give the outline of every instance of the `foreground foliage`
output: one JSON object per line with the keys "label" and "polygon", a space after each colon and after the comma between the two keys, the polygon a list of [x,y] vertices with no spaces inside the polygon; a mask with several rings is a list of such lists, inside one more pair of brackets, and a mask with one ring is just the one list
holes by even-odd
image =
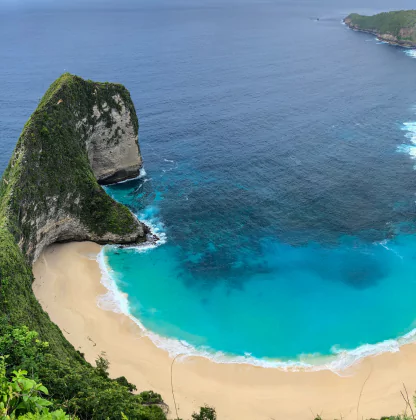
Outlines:
{"label": "foreground foliage", "polygon": [[42,396],[48,396],[48,390],[42,385],[33,380],[26,377],[27,371],[21,370],[13,371],[10,381],[6,375],[6,357],[0,356],[0,418],[4,419],[25,418],[29,415],[39,415],[43,418],[63,419],[68,418],[62,410],[55,411],[50,413],[48,407],[53,404]]}
{"label": "foreground foliage", "polygon": [[131,393],[137,388],[123,377],[112,380],[108,374],[108,362],[101,355],[97,360],[97,367],[94,368],[86,362],[74,363],[69,359],[58,359],[50,352],[49,345],[38,338],[38,334],[25,327],[17,328],[1,323],[0,328],[0,401],[0,418],[11,419],[27,414],[27,419],[44,418],[58,419],[65,418],[65,414],[82,419],[122,419],[123,415],[130,419],[157,420],[165,420],[166,416],[161,406],[163,402],[160,395],[150,391],[139,394]]}

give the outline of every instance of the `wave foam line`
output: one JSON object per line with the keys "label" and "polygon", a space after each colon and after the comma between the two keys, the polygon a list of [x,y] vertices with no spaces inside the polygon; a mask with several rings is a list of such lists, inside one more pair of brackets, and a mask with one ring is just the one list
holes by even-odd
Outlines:
{"label": "wave foam line", "polygon": [[[405,153],[409,155],[411,159],[416,160],[416,122],[406,122],[402,124],[401,130],[406,132],[405,137],[409,140],[411,144],[407,143],[408,144],[401,144],[397,146],[396,151],[400,153]],[[416,164],[413,168],[416,169]],[[416,53],[415,56],[416,59]]]}
{"label": "wave foam line", "polygon": [[405,54],[412,58],[416,58],[416,50],[414,49],[406,49],[408,50],[404,50]]}
{"label": "wave foam line", "polygon": [[[140,221],[146,225],[150,230],[150,232],[147,237],[148,240],[146,242],[139,244],[127,245],[123,246],[123,249],[133,249],[139,253],[143,253],[155,248],[166,243],[167,241],[167,236],[164,230],[163,222],[156,218],[151,219],[149,220],[145,218],[139,217],[134,213],[132,213],[136,219]],[[156,235],[157,240],[153,240]]]}
{"label": "wave foam line", "polygon": [[133,178],[129,178],[125,180],[113,183],[114,184],[107,184],[110,185],[115,185],[124,183],[140,179],[144,178],[147,174],[144,168],[145,167],[141,167],[139,172],[138,176],[137,176]]}
{"label": "wave foam line", "polygon": [[[131,314],[128,299],[128,295],[120,291],[114,279],[115,275],[107,263],[105,254],[104,246],[96,258],[101,271],[101,282],[107,290],[106,294],[98,297],[97,304],[101,309],[115,312],[129,317],[156,346],[166,351],[172,359],[178,355],[182,359],[189,357],[203,357],[220,364],[246,364],[258,367],[269,368],[276,368],[286,371],[314,371],[329,370],[343,377],[345,370],[364,358],[385,353],[394,353],[400,351],[400,346],[416,341],[416,329],[397,339],[388,340],[375,344],[366,344],[352,350],[347,350],[335,347],[331,349],[332,355],[325,356],[317,355],[301,355],[300,360],[292,361],[283,361],[275,359],[259,358],[254,357],[250,354],[240,355],[228,354],[205,347],[197,348],[185,341],[161,336],[145,328],[139,320]],[[153,244],[147,249],[154,248]]]}

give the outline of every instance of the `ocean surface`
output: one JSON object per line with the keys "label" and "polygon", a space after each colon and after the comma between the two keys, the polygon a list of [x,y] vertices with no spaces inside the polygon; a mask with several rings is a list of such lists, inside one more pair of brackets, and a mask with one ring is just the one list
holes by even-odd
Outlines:
{"label": "ocean surface", "polygon": [[[161,237],[158,246],[121,248],[107,245],[99,258],[108,294],[97,302],[104,308],[130,313],[157,344],[175,354],[203,354],[221,362],[248,362],[265,366],[324,366],[340,369],[367,354],[397,350],[398,346],[413,339],[416,322],[416,52],[380,43],[373,35],[353,32],[340,23],[349,12],[374,13],[391,8],[391,2],[370,0],[261,1],[251,0],[162,0],[61,2],[9,0],[0,4],[0,172],[5,169],[23,125],[52,81],[65,71],[96,80],[122,82],[131,92],[140,119],[140,144],[145,167],[138,179],[105,188],[109,194],[129,207]],[[395,9],[413,8],[414,1],[396,1]]]}

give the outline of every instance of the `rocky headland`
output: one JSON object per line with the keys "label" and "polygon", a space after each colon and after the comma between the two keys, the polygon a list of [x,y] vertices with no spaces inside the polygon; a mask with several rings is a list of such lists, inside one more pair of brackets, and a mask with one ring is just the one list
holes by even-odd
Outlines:
{"label": "rocky headland", "polygon": [[349,27],[354,30],[370,33],[375,35],[381,40],[391,44],[409,48],[416,48],[416,10],[409,10],[405,11],[399,11],[385,12],[370,16],[359,15],[355,13],[351,14],[344,19],[344,23]]}
{"label": "rocky headland", "polygon": [[24,128],[8,167],[4,173],[0,189],[1,211],[1,229],[10,234],[29,263],[36,260],[42,249],[54,242],[89,240],[100,243],[127,243],[143,241],[147,230],[128,209],[108,196],[99,184],[114,182],[137,176],[142,165],[138,142],[138,121],[133,103],[127,90],[122,85],[87,81],[70,74],[64,74],[52,84]]}
{"label": "rocky headland", "polygon": [[12,325],[26,325],[41,333],[42,338],[53,344],[51,348],[62,357],[62,351],[71,358],[78,357],[72,348],[41,308],[35,298],[31,288],[33,277],[31,266],[45,247],[56,242],[91,240],[101,244],[110,243],[125,244],[145,241],[148,230],[126,207],[112,199],[100,185],[138,176],[142,163],[138,141],[138,121],[134,105],[126,88],[118,84],[95,82],[65,73],[52,84],[25,125],[0,184],[0,315],[5,315]]}

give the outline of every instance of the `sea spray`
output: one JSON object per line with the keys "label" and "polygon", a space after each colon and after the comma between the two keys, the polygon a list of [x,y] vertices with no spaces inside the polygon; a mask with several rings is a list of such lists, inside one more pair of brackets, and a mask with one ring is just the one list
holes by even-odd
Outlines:
{"label": "sea spray", "polygon": [[416,50],[414,49],[407,49],[403,51],[405,52],[405,54],[412,58],[416,58]]}
{"label": "sea spray", "polygon": [[129,178],[125,180],[116,182],[117,183],[109,184],[106,186],[121,184],[126,183],[140,179],[142,179],[147,175],[145,170],[143,166],[142,169],[141,167],[139,173],[136,177],[132,178]]}
{"label": "sea spray", "polygon": [[[405,136],[410,142],[398,145],[396,150],[400,153],[405,153],[409,155],[412,160],[416,159],[416,122],[406,122],[401,125],[401,130],[406,132]],[[416,163],[414,167],[416,170]]]}

